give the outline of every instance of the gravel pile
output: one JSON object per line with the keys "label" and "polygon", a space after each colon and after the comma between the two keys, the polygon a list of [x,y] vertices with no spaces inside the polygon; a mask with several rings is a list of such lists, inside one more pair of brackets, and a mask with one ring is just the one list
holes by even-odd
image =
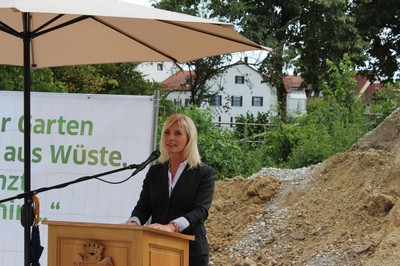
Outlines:
{"label": "gravel pile", "polygon": [[[305,237],[300,234],[292,234],[287,237],[283,222],[287,215],[287,209],[280,207],[278,202],[273,199],[266,209],[256,216],[256,221],[248,225],[241,236],[240,240],[232,246],[226,247],[223,253],[229,254],[227,259],[232,262],[224,266],[232,265],[237,266],[262,266],[255,261],[269,261],[271,265],[277,265],[277,262],[283,259],[276,254],[284,254],[291,251],[289,245],[275,244],[269,250],[265,250],[265,246],[271,247],[272,242],[282,243],[278,241],[289,237],[293,239],[301,240]],[[249,179],[255,178],[259,176],[268,176],[278,178],[282,183],[282,188],[274,198],[278,198],[289,191],[300,186],[305,185],[307,181],[311,179],[314,172],[320,165],[295,169],[265,168],[249,177]],[[210,265],[223,266],[219,263],[214,262],[214,256],[218,256],[220,252],[211,252],[210,261]],[[298,261],[291,261],[286,265],[296,265]],[[330,264],[311,264],[321,266]],[[322,261],[319,259],[319,263]]]}

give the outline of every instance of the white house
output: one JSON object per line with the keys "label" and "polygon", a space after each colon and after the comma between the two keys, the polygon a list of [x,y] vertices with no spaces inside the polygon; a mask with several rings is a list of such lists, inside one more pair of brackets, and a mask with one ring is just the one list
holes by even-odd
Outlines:
{"label": "white house", "polygon": [[137,65],[136,70],[142,73],[148,81],[161,83],[172,75],[181,70],[180,66],[174,63],[170,62],[145,62]]}
{"label": "white house", "polygon": [[[264,113],[270,112],[273,116],[276,112],[276,103],[277,101],[276,90],[269,85],[263,82],[263,76],[256,70],[244,62],[240,61],[230,66],[220,75],[209,81],[208,86],[215,89],[216,92],[221,86],[223,89],[215,98],[211,106],[214,117],[213,122],[229,125],[235,122],[235,116],[244,115],[249,112],[256,116],[259,112]],[[163,81],[165,90],[169,92],[167,99],[171,100],[177,105],[188,105],[190,98],[190,93],[184,85],[186,78],[190,73],[187,71],[181,71]],[[202,107],[209,107],[207,103]]]}
{"label": "white house", "polygon": [[[256,116],[258,112],[276,114],[277,100],[276,89],[265,83],[262,83],[263,79],[262,74],[252,67],[244,62],[238,61],[237,63],[230,66],[224,73],[209,81],[209,86],[216,88],[223,87],[224,89],[214,100],[214,104],[211,106],[214,117],[214,122],[229,125],[235,122],[235,117],[239,115],[245,115],[248,111]],[[165,90],[169,92],[167,98],[175,103],[175,105],[188,105],[190,98],[190,93],[185,85],[189,72],[182,69],[179,65],[170,62],[152,63],[140,63],[136,69],[143,73],[149,81],[151,81],[163,83]],[[306,109],[307,99],[305,89],[301,87],[303,79],[299,76],[287,76],[284,81],[287,92],[287,108],[288,114],[295,115],[300,115],[306,113]],[[203,107],[209,107],[206,103]]]}
{"label": "white house", "polygon": [[293,116],[297,116],[305,114],[307,111],[307,102],[306,89],[303,85],[303,78],[299,76],[286,76],[284,82],[287,93],[287,113]]}

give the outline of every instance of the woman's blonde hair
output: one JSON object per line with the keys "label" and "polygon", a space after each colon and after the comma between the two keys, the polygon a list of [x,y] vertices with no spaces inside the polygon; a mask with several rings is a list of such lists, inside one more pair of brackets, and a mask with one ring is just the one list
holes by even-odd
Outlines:
{"label": "woman's blonde hair", "polygon": [[195,125],[191,118],[185,115],[181,114],[173,114],[167,118],[167,119],[164,123],[161,133],[160,148],[161,156],[160,154],[159,161],[162,163],[167,161],[170,159],[162,140],[162,136],[163,137],[166,130],[170,128],[176,122],[185,135],[186,133],[188,137],[188,142],[186,146],[183,151],[184,157],[188,162],[190,168],[196,167],[197,165],[201,164],[201,158],[199,153],[198,148],[197,142],[198,138],[197,130]]}

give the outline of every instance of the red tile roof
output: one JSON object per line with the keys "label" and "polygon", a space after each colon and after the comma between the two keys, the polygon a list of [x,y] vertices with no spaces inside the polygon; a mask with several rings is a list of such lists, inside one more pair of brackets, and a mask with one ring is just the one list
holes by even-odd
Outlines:
{"label": "red tile roof", "polygon": [[357,75],[358,86],[357,93],[362,94],[364,95],[364,99],[369,101],[370,100],[372,99],[374,94],[382,87],[382,84],[378,81],[377,80],[372,82],[369,81],[367,77]]}
{"label": "red tile roof", "polygon": [[285,87],[287,92],[291,92],[292,90],[292,88],[299,88],[301,85],[303,81],[303,78],[300,76],[289,75],[285,77],[284,80]]}
{"label": "red tile roof", "polygon": [[187,78],[190,74],[190,71],[185,70],[181,70],[183,71],[180,71],[171,76],[162,82],[163,84],[164,89],[168,91],[183,90],[189,90],[189,89],[186,83]]}

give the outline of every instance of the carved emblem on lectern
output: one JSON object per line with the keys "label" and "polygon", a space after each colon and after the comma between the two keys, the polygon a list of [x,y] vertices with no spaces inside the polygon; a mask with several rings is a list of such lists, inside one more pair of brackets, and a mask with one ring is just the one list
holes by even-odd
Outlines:
{"label": "carved emblem on lectern", "polygon": [[82,253],[76,255],[74,260],[73,263],[74,266],[113,266],[112,259],[108,257],[103,258],[103,255],[105,247],[104,246],[93,241],[89,242],[85,242],[83,245],[82,249]]}

